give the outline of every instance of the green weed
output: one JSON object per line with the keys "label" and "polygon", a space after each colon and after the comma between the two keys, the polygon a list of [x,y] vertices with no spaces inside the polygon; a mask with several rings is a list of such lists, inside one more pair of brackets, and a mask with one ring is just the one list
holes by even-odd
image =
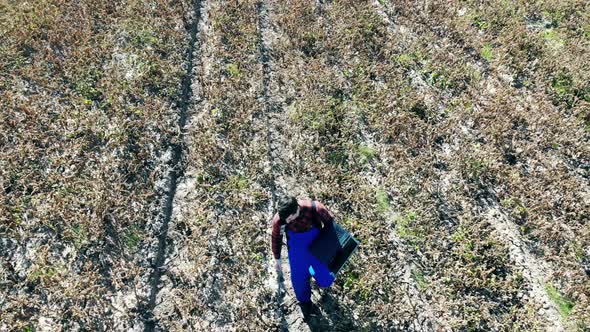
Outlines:
{"label": "green weed", "polygon": [[419,269],[415,268],[413,268],[411,272],[412,272],[413,279],[416,281],[417,288],[421,290],[427,288],[427,287],[429,283],[425,280],[425,278],[423,274]]}
{"label": "green weed", "polygon": [[261,263],[264,261],[264,257],[261,253],[257,252],[251,252],[249,255],[249,259],[252,261],[259,263]]}
{"label": "green weed", "polygon": [[406,66],[407,66],[412,63],[412,59],[410,55],[406,54],[400,54],[395,58],[395,62],[401,65]]}
{"label": "green weed", "polygon": [[355,218],[350,217],[346,217],[345,219],[344,217],[343,223],[349,230],[353,230],[359,227],[359,220]]}
{"label": "green weed", "polygon": [[365,300],[369,298],[371,291],[365,284],[362,280],[357,272],[354,270],[344,275],[344,283],[343,288],[351,291],[355,291],[359,296],[361,300]]}
{"label": "green weed", "polygon": [[482,79],[482,75],[480,71],[472,66],[468,65],[465,65],[464,70],[465,75],[468,80],[476,83],[481,81]]}
{"label": "green weed", "polygon": [[470,177],[475,178],[473,179],[478,179],[483,175],[489,170],[489,163],[484,160],[477,159],[473,158],[468,158],[467,161],[467,171]]}
{"label": "green weed", "polygon": [[96,84],[103,74],[100,70],[92,68],[81,74],[81,77],[75,82],[74,86],[74,90],[82,97],[84,104],[91,105],[94,101],[99,100],[102,96],[102,92],[96,88]]}
{"label": "green weed", "polygon": [[241,73],[237,64],[232,63],[225,65],[225,69],[229,76],[234,77],[239,77]]}
{"label": "green weed", "polygon": [[354,272],[350,272],[346,274],[344,280],[344,288],[349,289],[353,288],[356,283],[358,282],[359,278],[358,274]]}
{"label": "green weed", "polygon": [[131,36],[131,42],[134,46],[138,47],[153,46],[157,46],[160,42],[157,33],[151,29],[147,27],[138,27],[132,25],[128,26]]}
{"label": "green weed", "polygon": [[365,66],[361,64],[359,64],[354,67],[352,76],[356,77],[363,78],[367,76],[367,70]]}
{"label": "green weed", "polygon": [[512,197],[508,197],[500,201],[501,206],[502,206],[508,210],[509,210],[512,217],[522,219],[526,218],[528,215],[528,209],[523,205],[521,201],[517,199]]}
{"label": "green weed", "polygon": [[555,77],[553,78],[552,82],[552,86],[554,90],[558,95],[563,96],[571,93],[572,91],[573,80],[572,80],[571,76],[564,73],[560,73]]}
{"label": "green weed", "polygon": [[413,241],[422,239],[423,236],[415,229],[414,225],[417,218],[417,214],[413,211],[408,211],[405,215],[396,217],[394,223],[395,221],[395,227],[397,235],[401,238],[407,240]]}
{"label": "green weed", "polygon": [[15,207],[11,209],[11,213],[13,222],[17,225],[20,225],[22,222],[22,209],[18,207]]}
{"label": "green weed", "polygon": [[473,241],[466,241],[461,251],[461,256],[464,260],[468,261],[472,261],[475,259],[476,255],[474,251],[474,245]]}
{"label": "green weed", "polygon": [[509,198],[505,198],[500,201],[501,206],[508,209],[513,207],[515,204],[514,199],[511,197],[507,197]]}
{"label": "green weed", "polygon": [[472,19],[472,25],[476,27],[481,30],[486,30],[490,27],[489,22],[481,17],[477,16],[474,16]]}
{"label": "green weed", "polygon": [[249,182],[247,178],[242,175],[236,175],[238,176],[233,176],[229,178],[227,184],[227,188],[231,191],[242,191],[246,190],[249,186]]}
{"label": "green weed", "polygon": [[550,298],[557,306],[559,311],[563,318],[567,318],[571,313],[575,304],[569,299],[561,295],[557,289],[550,284],[548,282],[545,286],[547,293]]}
{"label": "green weed", "polygon": [[543,32],[543,37],[546,42],[551,46],[554,48],[560,48],[564,46],[565,45],[565,41],[564,40],[558,33],[555,29],[548,29]]}
{"label": "green weed", "polygon": [[482,57],[483,58],[489,62],[492,60],[493,54],[493,49],[492,45],[488,43],[489,44],[485,44],[483,48],[481,49],[480,53]]}
{"label": "green weed", "polygon": [[472,261],[476,256],[474,249],[474,243],[470,236],[469,232],[465,227],[461,225],[453,234],[451,237],[454,242],[460,244],[459,249],[459,254],[464,260],[468,261]]}
{"label": "green weed", "polygon": [[375,158],[377,154],[376,150],[368,146],[362,145],[357,146],[357,150],[361,157],[361,162],[364,163],[368,162],[374,159],[376,159]]}
{"label": "green weed", "polygon": [[94,87],[94,82],[92,82],[88,80],[84,80],[77,83],[75,89],[83,98],[83,102],[88,105],[92,104],[93,101],[99,99],[100,95],[101,97],[101,92]]}
{"label": "green weed", "polygon": [[584,250],[580,242],[576,241],[572,241],[571,243],[570,241],[570,247],[577,261],[581,262],[583,260],[584,254]]}
{"label": "green weed", "polygon": [[124,234],[123,239],[125,244],[128,248],[132,250],[136,249],[139,243],[142,239],[143,235],[139,226],[135,225],[134,225],[130,227],[124,232]]}
{"label": "green weed", "polygon": [[323,107],[318,108],[306,109],[296,108],[293,112],[289,114],[289,119],[294,123],[300,123],[305,127],[321,133],[328,131],[337,126],[337,108],[333,103],[334,98],[328,98],[327,104]]}
{"label": "green weed", "polygon": [[378,210],[380,213],[384,213],[388,211],[390,206],[388,195],[385,191],[381,190],[380,190],[376,192],[376,198]]}
{"label": "green weed", "polygon": [[206,218],[202,216],[199,216],[195,218],[194,223],[196,225],[202,226],[206,226],[207,222],[207,220]]}
{"label": "green weed", "polygon": [[54,276],[65,274],[65,266],[44,265],[46,266],[37,267],[32,270],[27,276],[28,281],[33,283],[40,282],[45,284],[49,282]]}
{"label": "green weed", "polygon": [[466,229],[462,226],[460,226],[453,234],[451,238],[452,238],[453,241],[458,242],[463,242],[466,238],[467,234]]}
{"label": "green weed", "polygon": [[442,89],[446,89],[446,88],[450,87],[450,82],[447,77],[443,72],[435,70],[430,73],[427,80],[428,83],[434,86],[436,86]]}
{"label": "green weed", "polygon": [[564,20],[566,15],[563,11],[557,10],[547,10],[543,12],[543,17],[551,21],[551,26],[554,27],[558,27],[560,23]]}
{"label": "green weed", "polygon": [[88,242],[89,237],[89,233],[87,227],[82,224],[74,225],[71,229],[70,228],[71,232],[72,239],[76,248],[80,248],[83,245]]}
{"label": "green weed", "polygon": [[393,62],[403,67],[408,68],[419,62],[425,60],[425,55],[423,54],[419,51],[417,51],[410,53],[406,53],[400,54],[392,58]]}
{"label": "green weed", "polygon": [[581,88],[576,87],[573,77],[569,74],[563,71],[552,78],[551,85],[553,90],[556,96],[556,98],[559,102],[563,102],[568,107],[573,107],[577,102],[581,100],[590,101],[590,87],[588,86]]}

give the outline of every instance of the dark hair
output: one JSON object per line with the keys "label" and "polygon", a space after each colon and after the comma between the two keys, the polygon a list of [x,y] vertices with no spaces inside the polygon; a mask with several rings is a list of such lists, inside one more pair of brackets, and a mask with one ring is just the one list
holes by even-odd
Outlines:
{"label": "dark hair", "polygon": [[298,203],[295,197],[290,196],[286,195],[281,195],[278,199],[277,209],[281,222],[285,222],[285,219],[292,214],[296,213],[298,207]]}

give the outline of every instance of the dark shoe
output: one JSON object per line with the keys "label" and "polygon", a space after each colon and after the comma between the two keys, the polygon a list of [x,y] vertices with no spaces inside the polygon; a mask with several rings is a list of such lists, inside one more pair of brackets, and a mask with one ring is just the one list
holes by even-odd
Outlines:
{"label": "dark shoe", "polygon": [[312,302],[310,301],[308,302],[299,302],[299,306],[301,309],[304,319],[304,320],[308,320],[310,318],[312,311]]}

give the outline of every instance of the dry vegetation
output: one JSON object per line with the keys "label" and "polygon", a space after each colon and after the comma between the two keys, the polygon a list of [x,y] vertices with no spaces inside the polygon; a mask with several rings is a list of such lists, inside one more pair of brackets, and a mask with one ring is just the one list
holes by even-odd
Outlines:
{"label": "dry vegetation", "polygon": [[[590,5],[582,1],[491,2],[297,1],[215,1],[149,3],[112,1],[103,5],[88,1],[0,1],[0,330],[118,330],[137,329],[156,330],[274,330],[303,328],[290,288],[284,297],[277,293],[270,249],[269,220],[278,191],[321,200],[363,244],[328,293],[313,292],[323,314],[311,330],[590,330],[590,61]],[[174,198],[171,217],[166,218],[166,198]],[[168,191],[162,183],[175,182]]]}
{"label": "dry vegetation", "polygon": [[144,230],[151,219],[155,198],[154,183],[158,176],[158,157],[179,132],[175,120],[187,37],[182,19],[190,9],[189,5],[174,1],[155,6],[140,2],[50,1],[1,1],[0,6],[0,146],[0,181],[2,185],[0,209],[0,253],[2,257],[0,313],[0,329],[19,330],[31,327],[71,330],[76,328],[98,330],[114,326],[114,317],[120,315],[112,305],[114,293],[129,289],[141,274],[135,255],[144,241]]}

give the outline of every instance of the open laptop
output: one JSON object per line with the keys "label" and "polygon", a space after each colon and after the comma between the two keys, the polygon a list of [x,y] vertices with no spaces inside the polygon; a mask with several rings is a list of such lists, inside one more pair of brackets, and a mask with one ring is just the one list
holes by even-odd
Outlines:
{"label": "open laptop", "polygon": [[310,252],[324,264],[327,266],[330,271],[335,275],[339,272],[354,252],[358,249],[359,243],[352,235],[335,222],[333,222],[333,227],[325,227],[311,244],[309,248]]}

